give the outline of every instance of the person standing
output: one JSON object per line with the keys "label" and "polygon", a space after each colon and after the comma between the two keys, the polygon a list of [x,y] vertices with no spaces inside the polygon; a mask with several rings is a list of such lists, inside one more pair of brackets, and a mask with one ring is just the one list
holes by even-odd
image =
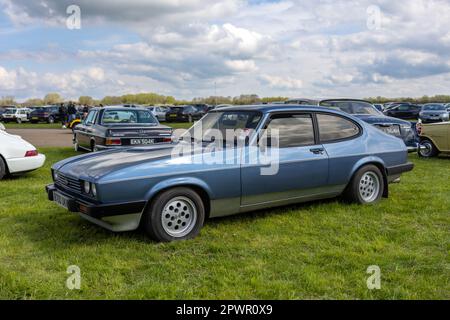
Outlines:
{"label": "person standing", "polygon": [[59,108],[60,120],[61,118],[62,128],[64,129],[66,128],[67,120],[67,109],[64,104],[65,103],[61,103]]}
{"label": "person standing", "polygon": [[69,103],[68,111],[69,119],[69,123],[76,119],[77,110],[74,103],[72,102]]}

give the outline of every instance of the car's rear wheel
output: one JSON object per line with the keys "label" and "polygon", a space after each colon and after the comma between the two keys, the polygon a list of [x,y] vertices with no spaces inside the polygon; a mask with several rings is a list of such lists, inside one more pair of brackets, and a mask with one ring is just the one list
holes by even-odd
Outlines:
{"label": "car's rear wheel", "polygon": [[425,139],[420,142],[418,152],[419,156],[425,158],[429,158],[437,156],[439,153],[438,149],[436,147],[433,142],[427,139]]}
{"label": "car's rear wheel", "polygon": [[159,242],[168,242],[180,240],[184,240],[193,238],[199,234],[205,219],[205,207],[201,197],[194,190],[187,188],[181,187],[168,190],[158,195],[152,202],[144,214],[142,222],[142,226],[147,234],[153,239]]}
{"label": "car's rear wheel", "polygon": [[366,204],[371,204],[376,203],[382,198],[384,191],[384,178],[379,168],[373,165],[367,165],[358,170],[352,179],[346,190],[345,195],[346,199],[353,203]]}
{"label": "car's rear wheel", "polygon": [[20,124],[22,123],[22,119],[21,118],[17,118],[16,121],[19,125]]}
{"label": "car's rear wheel", "polygon": [[54,117],[50,116],[47,121],[49,124],[53,124],[55,121]]}
{"label": "car's rear wheel", "polygon": [[6,164],[2,157],[0,157],[0,180],[2,180],[7,174],[8,173],[7,170]]}
{"label": "car's rear wheel", "polygon": [[91,144],[91,150],[92,152],[96,152],[99,151],[99,150],[94,139],[93,141],[92,139]]}

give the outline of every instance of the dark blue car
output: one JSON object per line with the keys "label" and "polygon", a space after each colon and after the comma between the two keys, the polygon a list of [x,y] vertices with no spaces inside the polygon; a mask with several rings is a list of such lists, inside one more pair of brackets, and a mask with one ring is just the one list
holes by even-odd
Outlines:
{"label": "dark blue car", "polygon": [[113,231],[128,231],[137,229],[140,225],[156,241],[170,241],[192,238],[199,233],[206,218],[213,218],[313,200],[332,198],[343,195],[348,201],[361,204],[373,204],[388,196],[389,183],[399,180],[402,173],[412,170],[413,166],[408,160],[407,148],[402,141],[344,112],[315,106],[273,105],[219,108],[210,112],[181,137],[179,142],[169,145],[161,145],[106,151],[70,158],[57,163],[52,168],[54,183],[47,187],[48,199],[98,225]]}
{"label": "dark blue car", "polygon": [[375,108],[370,102],[362,100],[346,99],[333,99],[331,100],[324,100],[318,103],[320,106],[342,111],[352,115],[378,128],[386,133],[402,139],[407,147],[409,152],[416,152],[418,149],[418,137],[415,128],[415,123],[387,116]]}

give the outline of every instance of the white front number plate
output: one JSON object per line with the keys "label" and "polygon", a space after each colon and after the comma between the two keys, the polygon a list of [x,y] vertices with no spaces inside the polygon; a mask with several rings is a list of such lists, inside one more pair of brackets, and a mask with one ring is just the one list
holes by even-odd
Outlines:
{"label": "white front number plate", "polygon": [[54,192],[53,195],[54,202],[58,204],[60,206],[66,209],[68,209],[69,205],[69,199],[66,197],[57,192]]}

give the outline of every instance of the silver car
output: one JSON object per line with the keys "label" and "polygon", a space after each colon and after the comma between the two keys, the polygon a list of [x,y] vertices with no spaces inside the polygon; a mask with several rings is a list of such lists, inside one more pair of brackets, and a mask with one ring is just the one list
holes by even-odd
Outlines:
{"label": "silver car", "polygon": [[427,123],[444,122],[449,121],[450,117],[449,113],[450,113],[448,106],[447,106],[443,104],[434,103],[430,103],[423,106],[421,111],[419,114],[419,118],[423,123]]}
{"label": "silver car", "polygon": [[162,121],[166,121],[166,113],[168,112],[168,108],[167,107],[157,106],[151,106],[147,108],[160,122]]}

